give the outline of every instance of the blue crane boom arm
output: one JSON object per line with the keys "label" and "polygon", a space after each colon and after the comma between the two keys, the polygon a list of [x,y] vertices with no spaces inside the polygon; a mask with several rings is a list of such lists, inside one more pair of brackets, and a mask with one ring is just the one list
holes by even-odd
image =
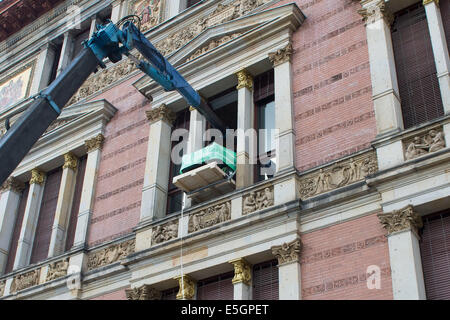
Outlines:
{"label": "blue crane boom arm", "polygon": [[85,47],[71,63],[54,81],[35,98],[36,99],[0,140],[0,186],[5,181],[51,124],[59,115],[61,110],[89,76],[98,69],[98,65],[105,69],[104,59],[108,57],[113,63],[120,61],[123,55],[130,56],[134,47],[149,61],[138,61],[137,67],[156,81],[167,91],[177,90],[189,104],[199,110],[213,126],[225,132],[225,127],[222,122],[203,99],[199,95],[153,45],[146,38],[131,21],[125,21],[121,31],[114,23],[110,22],[104,26],[98,26],[98,31],[88,40],[83,43]]}

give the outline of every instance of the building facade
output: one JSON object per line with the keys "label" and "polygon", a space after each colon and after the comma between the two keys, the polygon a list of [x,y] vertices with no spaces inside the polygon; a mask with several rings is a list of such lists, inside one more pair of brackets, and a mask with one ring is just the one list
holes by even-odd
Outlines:
{"label": "building facade", "polygon": [[51,83],[82,50],[82,42],[94,33],[97,25],[137,14],[142,32],[200,94],[228,128],[235,130],[227,147],[236,153],[236,172],[228,175],[217,162],[207,163],[181,174],[176,155],[193,153],[213,143],[226,144],[200,112],[187,104],[177,92],[168,92],[136,68],[130,60],[112,63],[89,77],[2,187],[0,201],[0,299],[126,299],[137,300],[166,299],[450,299],[450,83],[449,74],[450,0],[293,0],[169,0],[51,0],[47,1],[5,0],[0,2],[0,130],[2,136],[24,112],[34,96]]}

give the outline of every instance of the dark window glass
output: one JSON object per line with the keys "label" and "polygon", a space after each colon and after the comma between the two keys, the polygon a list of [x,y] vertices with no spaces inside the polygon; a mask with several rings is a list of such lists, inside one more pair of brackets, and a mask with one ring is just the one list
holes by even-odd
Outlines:
{"label": "dark window glass", "polygon": [[200,2],[202,0],[187,0],[187,3],[186,8],[189,8],[196,4]]}
{"label": "dark window glass", "polygon": [[175,288],[168,289],[161,292],[161,300],[176,300],[176,295],[178,294],[179,288],[180,287],[173,287]]}
{"label": "dark window glass", "polygon": [[417,4],[399,12],[395,15],[395,19],[392,29],[392,38],[397,74],[403,119],[405,128],[409,128],[414,126],[437,118],[443,115],[443,108],[430,37],[425,11],[422,3]]}

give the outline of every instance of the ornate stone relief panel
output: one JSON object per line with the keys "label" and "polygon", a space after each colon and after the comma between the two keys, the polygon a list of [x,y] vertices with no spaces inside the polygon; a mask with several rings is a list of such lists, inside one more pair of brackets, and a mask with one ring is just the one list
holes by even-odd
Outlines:
{"label": "ornate stone relief panel", "polygon": [[442,128],[438,128],[436,129],[432,129],[426,132],[404,140],[403,142],[404,150],[404,156],[405,160],[410,160],[421,156],[427,154],[437,151],[446,147],[445,138]]}
{"label": "ornate stone relief panel", "polygon": [[6,283],[6,282],[7,281],[4,280],[0,281],[0,296],[1,298],[4,294]]}
{"label": "ornate stone relief panel", "polygon": [[[214,11],[210,15],[201,17],[185,28],[169,35],[154,46],[165,56],[179,49],[197,36],[207,28],[213,26],[238,18],[262,5],[272,0],[237,0],[228,4],[223,4],[219,3]],[[73,104],[99,91],[120,79],[130,74],[137,69],[133,62],[128,59],[123,62],[106,69],[99,73],[88,78],[83,85],[71,99],[67,105]],[[135,1],[138,2],[152,2],[151,1]],[[154,21],[149,17],[149,21]]]}
{"label": "ornate stone relief panel", "polygon": [[258,191],[253,191],[248,194],[243,196],[243,214],[248,214],[274,205],[274,189],[272,185]]}
{"label": "ornate stone relief panel", "polygon": [[46,282],[50,281],[66,276],[67,274],[68,269],[69,265],[69,259],[67,258],[65,259],[60,261],[54,262],[51,264],[49,266],[48,272],[46,278]]}
{"label": "ornate stone relief panel", "polygon": [[143,286],[136,288],[131,289],[127,289],[125,290],[126,296],[128,300],[160,300],[162,295],[161,296],[161,292],[155,289],[148,285],[143,285]]}
{"label": "ornate stone relief panel", "polygon": [[178,237],[178,224],[179,220],[177,219],[176,219],[165,224],[156,226],[152,230],[152,240],[151,245],[155,245],[161,243],[174,239]]}
{"label": "ornate stone relief panel", "polygon": [[230,201],[219,204],[215,204],[198,212],[193,214],[189,217],[189,221],[188,232],[190,233],[195,232],[199,230],[204,229],[231,219],[231,201]]}
{"label": "ornate stone relief panel", "polygon": [[95,252],[90,253],[88,256],[88,262],[87,266],[88,270],[92,270],[103,266],[111,264],[120,260],[124,258],[135,251],[135,239],[125,241],[121,243],[112,245],[108,247]]}
{"label": "ornate stone relief panel", "polygon": [[242,35],[242,33],[236,33],[234,34],[228,35],[221,38],[217,40],[212,40],[208,45],[196,50],[186,61],[187,62],[188,62],[212,50],[217,47],[234,39]]}
{"label": "ornate stone relief panel", "polygon": [[11,293],[12,293],[31,287],[39,284],[40,270],[41,269],[37,269],[26,273],[15,276],[12,283],[11,288]]}
{"label": "ornate stone relief panel", "polygon": [[162,21],[165,2],[165,0],[135,0],[130,3],[130,13],[139,16],[141,19],[141,32],[145,32],[158,24]]}
{"label": "ornate stone relief panel", "polygon": [[323,193],[364,180],[367,175],[374,174],[378,169],[377,159],[374,152],[368,152],[334,164],[308,174],[300,180],[300,196],[302,200]]}

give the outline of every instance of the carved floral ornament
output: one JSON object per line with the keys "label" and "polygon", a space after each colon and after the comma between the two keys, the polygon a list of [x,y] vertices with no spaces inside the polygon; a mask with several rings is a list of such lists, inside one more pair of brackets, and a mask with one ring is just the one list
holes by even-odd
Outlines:
{"label": "carved floral ornament", "polygon": [[0,296],[1,298],[4,294],[6,283],[6,282],[7,281],[4,280],[0,281]]}
{"label": "carved floral ornament", "polygon": [[250,285],[251,281],[251,266],[245,259],[241,258],[229,261],[229,263],[233,264],[234,268],[234,276],[232,280],[233,285],[234,284],[239,283],[243,283],[247,285]]}
{"label": "carved floral ornament", "polygon": [[411,140],[405,140],[403,143],[405,151],[404,156],[406,160],[410,160],[421,156],[427,154],[435,152],[442,149],[446,147],[445,138],[444,134],[442,129],[432,129],[427,132],[421,135],[414,136]]}
{"label": "carved floral ornament", "polygon": [[272,253],[278,260],[278,265],[281,265],[295,262],[299,262],[300,254],[302,246],[301,240],[300,239],[296,239],[288,243],[285,243],[279,246],[276,246],[272,247]]}
{"label": "carved floral ornament", "polygon": [[44,183],[45,177],[45,173],[41,171],[38,169],[32,169],[31,174],[31,178],[29,182],[30,186],[32,184],[37,184],[41,185]]}
{"label": "carved floral ornament", "polygon": [[126,296],[128,300],[160,300],[162,296],[161,292],[157,290],[149,285],[143,285],[140,287],[125,290]]}
{"label": "carved floral ornament", "polygon": [[88,257],[88,261],[87,266],[88,270],[92,270],[103,266],[111,264],[120,260],[124,258],[135,251],[135,240],[133,239],[117,244],[115,244],[103,249],[89,254]]}
{"label": "carved floral ornament", "polygon": [[40,270],[41,269],[37,269],[26,273],[15,276],[11,285],[11,293],[12,293],[31,287],[39,284]]}
{"label": "carved floral ornament", "polygon": [[60,261],[54,262],[51,264],[49,266],[48,272],[46,277],[46,281],[50,281],[66,276],[67,274],[68,269],[69,265],[69,259],[67,258]]}
{"label": "carved floral ornament", "polygon": [[171,125],[173,124],[176,118],[176,114],[164,104],[161,104],[159,107],[146,111],[147,119],[152,123],[162,120]]}
{"label": "carved floral ornament", "polygon": [[69,152],[69,153],[64,154],[64,162],[63,169],[70,168],[68,169],[76,170],[77,166],[77,157],[73,154]]}
{"label": "carved floral ornament", "polygon": [[7,191],[12,191],[20,194],[25,187],[24,183],[17,179],[13,177],[9,177],[3,184],[0,188],[0,193]]}
{"label": "carved floral ornament", "polygon": [[263,209],[267,208],[274,205],[274,190],[273,186],[270,186],[258,191],[253,191],[248,194],[243,196],[243,214],[247,214]]}
{"label": "carved floral ornament", "polygon": [[416,213],[411,205],[399,210],[395,210],[389,213],[383,213],[378,215],[380,222],[387,231],[389,235],[395,232],[403,231],[408,230],[412,230],[416,233],[423,225],[422,220],[420,215]]}
{"label": "carved floral ornament", "polygon": [[[236,19],[242,16],[264,4],[272,0],[237,0],[227,4],[219,3],[214,11],[207,16],[201,17],[188,26],[169,35],[155,45],[156,48],[165,56],[166,56],[179,49],[192,40],[206,29],[219,24]],[[67,105],[70,105],[84,99],[132,73],[137,70],[136,65],[129,59],[121,63],[104,70],[100,73],[89,77],[78,91],[71,99]],[[151,2],[148,0],[141,2]],[[156,1],[152,4],[155,5]]]}
{"label": "carved floral ornament", "polygon": [[388,11],[386,7],[386,4],[384,0],[380,0],[371,2],[366,6],[362,6],[364,7],[357,12],[362,16],[364,21],[366,25],[373,23],[383,18],[389,26],[393,23],[394,19],[393,14]]}
{"label": "carved floral ornament", "polygon": [[188,232],[190,233],[198,231],[226,221],[231,219],[231,202],[230,201],[223,203],[214,205],[202,210],[201,211],[190,216],[189,221]]}
{"label": "carved floral ornament", "polygon": [[174,239],[178,237],[178,220],[174,220],[165,224],[156,226],[152,230],[152,240],[151,245],[155,245],[161,243]]}
{"label": "carved floral ornament", "polygon": [[179,291],[176,297],[176,299],[181,300],[189,300],[194,298],[195,292],[195,280],[189,276],[187,275],[182,275],[184,276],[180,276],[173,278],[179,282]]}
{"label": "carved floral ornament", "polygon": [[101,150],[103,146],[105,138],[104,138],[103,134],[98,134],[97,136],[91,139],[85,141],[85,146],[87,150],[88,153],[97,150]]}
{"label": "carved floral ornament", "polygon": [[377,159],[374,151],[360,155],[351,158],[320,169],[306,175],[300,181],[300,196],[302,200],[326,192],[364,180],[369,175],[373,174],[378,171]]}
{"label": "carved floral ornament", "polygon": [[275,67],[282,64],[286,62],[290,62],[291,61],[291,57],[294,52],[292,45],[292,43],[289,43],[286,47],[279,49],[275,52],[269,53],[269,59],[273,65]]}

